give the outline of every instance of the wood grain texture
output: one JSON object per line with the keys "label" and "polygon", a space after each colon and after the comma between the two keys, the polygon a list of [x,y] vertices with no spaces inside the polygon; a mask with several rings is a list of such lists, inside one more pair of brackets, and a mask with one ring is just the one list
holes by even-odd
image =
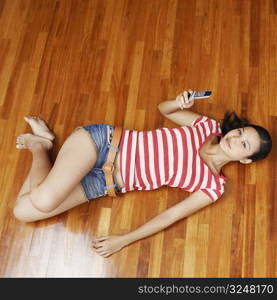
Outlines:
{"label": "wood grain texture", "polygon": [[[276,150],[277,130],[277,50],[277,2],[272,0],[18,0],[0,0],[0,150],[1,159],[0,190],[0,277],[277,277],[277,272],[277,154]],[[30,168],[31,156],[29,152],[15,150],[15,140],[18,135],[30,131],[23,119],[25,115],[38,115],[45,119],[57,137],[50,157],[54,160],[63,142],[75,127],[95,123],[119,125],[129,129],[144,130],[177,126],[159,114],[157,104],[188,88],[197,90],[211,89],[214,97],[196,102],[194,110],[221,121],[226,110],[234,110],[254,123],[268,128],[272,135],[274,146],[270,157],[266,160],[245,166],[234,163],[225,167],[224,172],[229,179],[224,196],[214,204],[150,237],[134,243],[107,259],[95,255],[90,249],[92,236],[127,233],[189,195],[176,189],[164,187],[154,191],[134,191],[114,199],[107,197],[97,199],[50,219],[23,225],[13,217],[12,210],[16,196]]]}

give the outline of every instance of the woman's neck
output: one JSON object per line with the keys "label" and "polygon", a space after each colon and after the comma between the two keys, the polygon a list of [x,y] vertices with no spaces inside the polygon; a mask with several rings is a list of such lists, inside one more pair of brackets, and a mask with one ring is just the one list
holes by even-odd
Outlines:
{"label": "woman's neck", "polygon": [[228,157],[226,155],[221,148],[219,143],[214,143],[216,144],[210,144],[205,150],[205,154],[208,159],[209,159],[216,170],[220,171],[222,168],[224,166],[230,162],[233,161]]}

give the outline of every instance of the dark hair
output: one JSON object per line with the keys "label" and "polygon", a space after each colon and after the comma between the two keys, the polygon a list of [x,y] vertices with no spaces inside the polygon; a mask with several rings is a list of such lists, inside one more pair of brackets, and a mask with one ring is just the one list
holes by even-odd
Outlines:
{"label": "dark hair", "polygon": [[272,140],[270,135],[268,131],[264,128],[260,126],[249,123],[250,122],[246,119],[241,117],[238,117],[236,113],[233,111],[234,112],[229,112],[225,113],[222,125],[221,127],[223,135],[227,134],[231,130],[243,127],[250,127],[254,128],[257,132],[260,138],[260,149],[256,152],[247,158],[252,160],[253,161],[257,161],[263,159],[268,156],[271,150],[272,146]]}

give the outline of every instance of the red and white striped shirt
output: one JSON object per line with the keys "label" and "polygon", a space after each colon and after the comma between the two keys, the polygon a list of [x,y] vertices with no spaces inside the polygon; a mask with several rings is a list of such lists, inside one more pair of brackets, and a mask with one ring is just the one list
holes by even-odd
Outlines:
{"label": "red and white striped shirt", "polygon": [[123,129],[120,145],[120,170],[125,186],[121,191],[123,193],[134,190],[153,190],[165,185],[172,187],[178,187],[186,191],[192,192],[200,190],[206,194],[214,201],[218,199],[224,192],[224,186],[226,177],[213,173],[207,165],[202,159],[199,153],[203,144],[212,136],[221,135],[220,123],[205,116],[201,116],[190,125],[172,129],[164,128],[148,131],[139,131]]}

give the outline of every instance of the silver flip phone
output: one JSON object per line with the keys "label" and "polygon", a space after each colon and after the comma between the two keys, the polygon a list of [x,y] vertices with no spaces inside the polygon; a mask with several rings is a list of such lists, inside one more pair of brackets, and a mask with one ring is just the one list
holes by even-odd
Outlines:
{"label": "silver flip phone", "polygon": [[209,98],[211,96],[212,92],[207,90],[208,91],[195,91],[191,93],[188,92],[188,96],[189,98],[192,97],[195,99],[202,99]]}

